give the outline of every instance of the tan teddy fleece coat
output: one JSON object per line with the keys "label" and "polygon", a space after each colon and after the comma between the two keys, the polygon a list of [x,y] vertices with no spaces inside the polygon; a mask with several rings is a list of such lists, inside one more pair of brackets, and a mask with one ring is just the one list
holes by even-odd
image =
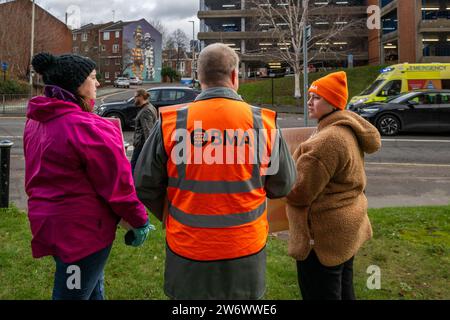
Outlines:
{"label": "tan teddy fleece coat", "polygon": [[298,147],[293,156],[298,174],[296,183],[293,189],[287,197],[287,213],[289,221],[290,236],[289,243],[289,255],[296,259],[301,261],[306,259],[312,249],[314,249],[321,263],[326,266],[335,266],[343,263],[355,255],[362,244],[372,237],[372,229],[367,214],[367,200],[364,194],[366,183],[366,177],[364,167],[364,153],[375,153],[381,146],[380,135],[375,127],[361,117],[351,111],[336,111],[319,121],[317,132]]}

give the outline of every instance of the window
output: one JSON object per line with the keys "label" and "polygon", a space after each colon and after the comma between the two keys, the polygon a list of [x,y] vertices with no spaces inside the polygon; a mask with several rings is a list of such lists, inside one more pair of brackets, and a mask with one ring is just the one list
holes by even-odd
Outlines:
{"label": "window", "polygon": [[119,51],[119,45],[118,44],[114,44],[113,47],[113,53],[118,53]]}
{"label": "window", "polygon": [[374,90],[385,80],[377,80],[371,84],[367,89],[363,91],[360,95],[368,95],[374,92]]}
{"label": "window", "polygon": [[120,31],[116,31],[115,34],[115,38],[119,38],[120,36]]}
{"label": "window", "polygon": [[184,61],[180,61],[179,64],[179,71],[180,73],[184,73],[185,69],[185,65]]}
{"label": "window", "polygon": [[74,47],[73,49],[73,53],[78,53],[79,49],[78,47]]}
{"label": "window", "polygon": [[450,89],[450,79],[443,79],[442,82],[442,89]]}
{"label": "window", "polygon": [[121,60],[119,59],[115,59],[115,65],[121,65]]}
{"label": "window", "polygon": [[108,41],[106,40],[110,40],[110,33],[108,32],[104,32],[103,35],[103,40]]}
{"label": "window", "polygon": [[150,96],[149,100],[152,102],[156,102],[159,94],[159,91],[157,90],[153,90],[149,92]]}
{"label": "window", "polygon": [[403,103],[409,102],[407,103],[411,102],[414,102],[418,104],[421,103],[422,99],[423,101],[423,95],[418,95],[414,97],[410,99],[409,99]]}
{"label": "window", "polygon": [[73,40],[76,41],[77,39],[77,34],[73,34]]}
{"label": "window", "polygon": [[109,59],[105,59],[104,65],[107,66],[111,65],[110,64],[110,63]]}
{"label": "window", "polygon": [[109,72],[105,72],[104,77],[106,78],[104,79],[109,79]]}
{"label": "window", "polygon": [[186,95],[186,92],[184,91],[178,90],[176,95],[176,99],[178,100],[182,98]]}
{"label": "window", "polygon": [[116,78],[120,77],[121,73],[119,72],[115,72],[115,78],[118,79]]}
{"label": "window", "polygon": [[443,104],[449,104],[450,106],[450,93],[445,93],[440,95],[440,103]]}
{"label": "window", "polygon": [[163,101],[174,101],[178,100],[182,98],[186,95],[186,92],[182,90],[162,90],[160,100]]}
{"label": "window", "polygon": [[438,98],[438,94],[420,94],[409,100],[409,101],[419,103],[417,104],[424,105],[434,105],[439,103]]}
{"label": "window", "polygon": [[394,81],[390,81],[378,92],[377,96],[382,97],[395,96],[400,94],[401,92],[402,80],[392,80]]}
{"label": "window", "polygon": [[437,97],[438,99],[438,94],[425,94],[423,95],[422,96],[421,103],[427,105],[433,105],[438,104]]}
{"label": "window", "polygon": [[396,31],[398,28],[398,23],[397,10],[394,10],[394,11],[382,17],[381,21],[382,25],[382,33],[383,35],[392,32]]}
{"label": "window", "polygon": [[89,52],[89,47],[87,46],[85,46],[84,50],[86,53]]}
{"label": "window", "polygon": [[101,46],[101,51],[106,51],[106,46],[104,45]]}
{"label": "window", "polygon": [[160,100],[164,102],[173,101],[177,100],[177,90],[162,90],[161,95],[161,96]]}
{"label": "window", "polygon": [[88,36],[86,32],[85,32],[83,33],[82,34],[82,39],[81,37],[82,42],[86,42],[88,38]]}

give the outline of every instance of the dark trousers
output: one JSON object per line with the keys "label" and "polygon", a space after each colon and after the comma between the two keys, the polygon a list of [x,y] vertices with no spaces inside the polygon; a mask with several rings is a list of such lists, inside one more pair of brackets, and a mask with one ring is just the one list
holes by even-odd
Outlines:
{"label": "dark trousers", "polygon": [[[54,279],[53,300],[105,300],[104,289],[104,270],[112,245],[109,246],[82,259],[76,262],[70,263],[65,263],[59,258],[55,256],[56,268]],[[74,277],[79,276],[79,287],[70,286],[71,283],[77,283]],[[73,267],[76,267],[78,271],[74,271]]]}
{"label": "dark trousers", "polygon": [[139,156],[143,148],[143,144],[142,146],[135,147],[133,150],[132,157],[130,161],[131,165],[132,173],[134,176],[134,170]]}
{"label": "dark trousers", "polygon": [[304,300],[355,300],[355,297],[353,285],[353,257],[349,260],[338,266],[328,267],[321,264],[313,249],[305,261],[297,261],[297,265],[298,281],[301,293]]}

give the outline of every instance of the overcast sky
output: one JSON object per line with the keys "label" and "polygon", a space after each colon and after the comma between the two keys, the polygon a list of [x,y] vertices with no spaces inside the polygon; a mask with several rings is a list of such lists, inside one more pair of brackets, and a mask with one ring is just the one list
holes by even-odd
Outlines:
{"label": "overcast sky", "polygon": [[157,19],[161,21],[169,33],[178,28],[182,29],[191,40],[192,36],[192,24],[188,20],[195,20],[195,35],[199,30],[199,21],[196,16],[199,8],[199,0],[35,0],[35,3],[48,11],[64,22],[66,10],[72,5],[78,6],[81,11],[81,26],[90,23],[99,23],[112,21],[113,17],[113,9],[115,12],[115,21],[121,20],[125,21],[132,20],[137,20],[144,18],[148,20]]}

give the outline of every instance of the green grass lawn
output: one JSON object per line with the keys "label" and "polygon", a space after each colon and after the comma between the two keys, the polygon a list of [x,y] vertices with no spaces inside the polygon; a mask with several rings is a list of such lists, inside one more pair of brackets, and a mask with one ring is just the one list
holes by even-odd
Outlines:
{"label": "green grass lawn", "polygon": [[[366,66],[362,67],[356,67],[352,69],[341,69],[333,71],[344,71],[347,73],[349,92],[349,98],[357,95],[370,85],[380,73],[378,72],[386,66]],[[245,101],[256,105],[267,104],[271,104],[272,100],[271,96],[272,88],[271,79],[242,83],[239,89],[239,94],[241,94]],[[274,103],[277,105],[290,105],[295,106],[296,102],[294,98],[294,77],[274,78]],[[332,72],[319,72],[309,74],[309,83],[330,73]],[[301,76],[301,91],[303,95],[303,76]],[[303,100],[301,100],[299,105],[303,107]]]}
{"label": "green grass lawn", "polygon": [[[449,273],[450,269],[450,205],[437,207],[371,209],[369,213],[374,228],[374,238],[365,244],[355,259],[355,286],[357,299],[450,299]],[[0,299],[51,299],[54,265],[53,258],[32,259],[30,243],[31,238],[27,216],[16,209],[0,209]],[[106,270],[106,293],[108,299],[166,299],[163,292],[164,252],[165,245],[163,232],[159,227],[148,242],[138,249],[125,246],[123,242],[124,230],[119,230]],[[295,261],[287,256],[287,242],[271,236],[268,245],[267,286],[266,299],[299,299],[300,295],[297,284]],[[367,290],[366,282],[369,275],[365,272],[370,265],[378,265],[381,269],[381,290]]]}

